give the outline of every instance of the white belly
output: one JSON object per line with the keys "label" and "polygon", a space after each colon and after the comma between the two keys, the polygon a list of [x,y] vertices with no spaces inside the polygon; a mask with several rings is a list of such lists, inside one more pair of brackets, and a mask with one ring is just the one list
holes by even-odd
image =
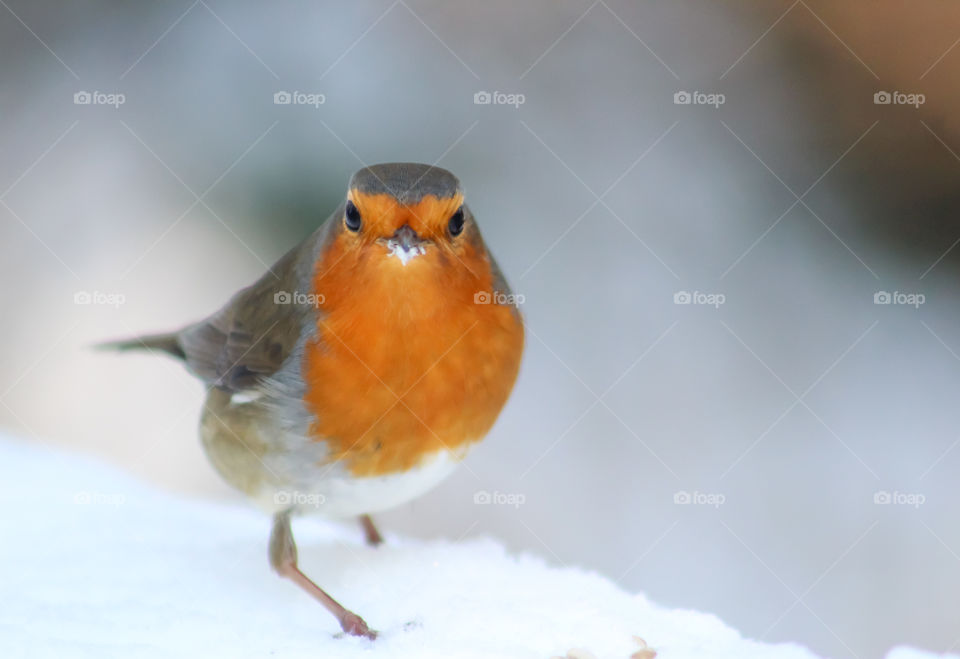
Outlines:
{"label": "white belly", "polygon": [[292,509],[303,514],[315,514],[333,518],[341,518],[382,511],[405,503],[427,492],[449,476],[459,463],[462,455],[455,455],[448,451],[442,451],[422,461],[420,465],[405,472],[380,476],[358,477],[349,474],[342,466],[334,464],[327,467],[311,465],[311,474],[304,473],[289,481],[294,484],[280,486],[264,485],[255,499],[256,503],[271,512]]}

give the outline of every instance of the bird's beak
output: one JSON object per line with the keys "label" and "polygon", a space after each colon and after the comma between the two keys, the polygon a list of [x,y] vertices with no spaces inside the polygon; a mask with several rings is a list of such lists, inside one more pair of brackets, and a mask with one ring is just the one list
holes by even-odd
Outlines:
{"label": "bird's beak", "polygon": [[409,225],[405,224],[397,230],[387,242],[387,246],[390,250],[390,255],[398,257],[404,267],[411,260],[417,256],[425,253],[424,242],[419,236]]}

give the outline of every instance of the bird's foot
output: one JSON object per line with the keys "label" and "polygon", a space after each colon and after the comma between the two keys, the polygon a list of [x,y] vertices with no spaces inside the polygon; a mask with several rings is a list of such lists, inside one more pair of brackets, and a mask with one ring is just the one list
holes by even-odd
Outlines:
{"label": "bird's foot", "polygon": [[371,630],[366,623],[360,616],[348,611],[343,616],[340,621],[342,630],[349,635],[369,638],[371,640],[375,640],[378,634],[375,630]]}

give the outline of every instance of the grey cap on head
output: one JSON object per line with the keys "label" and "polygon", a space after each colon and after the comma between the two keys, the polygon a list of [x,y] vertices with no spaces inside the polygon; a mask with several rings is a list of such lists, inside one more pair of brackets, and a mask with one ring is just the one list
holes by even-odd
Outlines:
{"label": "grey cap on head", "polygon": [[441,168],[419,163],[385,163],[362,168],[351,177],[349,187],[365,194],[391,194],[402,204],[416,204],[425,196],[432,195],[442,199],[452,197],[462,192],[459,180],[450,172]]}

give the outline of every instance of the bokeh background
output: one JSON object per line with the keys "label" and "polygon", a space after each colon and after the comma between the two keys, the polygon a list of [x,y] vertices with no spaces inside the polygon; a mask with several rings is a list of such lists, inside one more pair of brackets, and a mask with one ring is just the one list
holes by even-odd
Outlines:
{"label": "bokeh background", "polygon": [[[387,532],[455,538],[487,534],[560,564],[592,568],[662,604],[714,612],[749,636],[775,641],[796,640],[828,656],[877,656],[896,642],[943,651],[960,647],[960,448],[960,292],[960,155],[960,7],[952,1],[836,3],[827,0],[442,2],[432,1],[60,3],[3,0],[0,9],[0,299],[0,425],[31,441],[96,454],[166,488],[194,496],[236,498],[208,467],[195,435],[203,388],[172,361],[91,352],[91,342],[176,327],[210,313],[325,219],[342,198],[349,174],[367,163],[402,160],[436,163],[459,174],[488,241],[524,305],[529,341],[519,382],[491,437],[436,491],[379,519]],[[273,103],[281,91],[324,95],[320,106]],[[524,95],[518,106],[474,103],[483,91]],[[723,104],[674,103],[677,92],[723,94]],[[923,94],[923,104],[875,103],[876,92]],[[513,495],[521,506],[474,504],[477,492]],[[74,94],[100,92],[79,105]]]}

